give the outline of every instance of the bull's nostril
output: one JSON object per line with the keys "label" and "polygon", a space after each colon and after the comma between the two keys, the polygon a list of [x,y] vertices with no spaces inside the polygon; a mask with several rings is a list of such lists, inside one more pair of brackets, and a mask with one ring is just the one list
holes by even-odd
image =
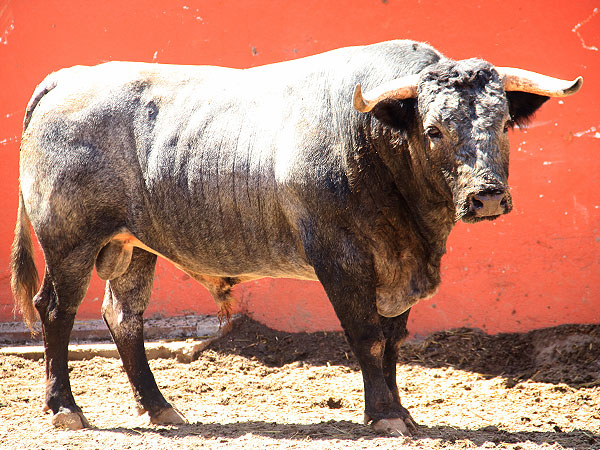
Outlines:
{"label": "bull's nostril", "polygon": [[476,210],[483,208],[484,205],[483,204],[479,199],[475,198],[473,198],[472,201],[473,208]]}
{"label": "bull's nostril", "polygon": [[505,198],[503,198],[500,203],[500,206],[504,208],[508,207],[507,206],[507,199]]}

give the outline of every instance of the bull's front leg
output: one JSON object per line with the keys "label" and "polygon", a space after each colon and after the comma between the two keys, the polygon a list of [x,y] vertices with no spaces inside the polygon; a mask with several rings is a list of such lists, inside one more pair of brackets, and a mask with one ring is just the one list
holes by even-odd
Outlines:
{"label": "bull's front leg", "polygon": [[348,341],[360,365],[364,383],[365,401],[365,424],[370,424],[375,431],[395,435],[408,435],[417,428],[407,410],[401,405],[395,380],[395,371],[396,353],[387,346],[386,330],[382,326],[382,318],[376,311],[376,279],[370,258],[365,253],[364,257],[353,242],[346,240],[334,249],[317,249],[312,245],[306,245],[307,256],[311,259],[316,274],[323,285],[345,332]]}
{"label": "bull's front leg", "polygon": [[403,420],[411,431],[416,431],[417,425],[406,408],[402,407],[397,384],[397,379],[396,374],[398,355],[401,346],[408,335],[407,327],[406,327],[410,309],[399,316],[389,318],[381,317],[380,321],[384,335],[386,339],[383,361],[383,371],[386,382],[396,402],[404,412]]}

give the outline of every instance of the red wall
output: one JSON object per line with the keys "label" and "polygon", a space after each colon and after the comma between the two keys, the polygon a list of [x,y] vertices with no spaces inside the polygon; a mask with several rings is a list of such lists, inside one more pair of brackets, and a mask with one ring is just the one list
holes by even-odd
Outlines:
{"label": "red wall", "polygon": [[[599,249],[600,245],[600,86],[600,14],[594,1],[569,2],[504,0],[450,2],[446,0],[244,1],[189,0],[149,1],[4,0],[0,2],[0,248],[0,321],[14,320],[7,268],[17,205],[19,140],[24,109],[34,88],[50,71],[77,64],[94,64],[112,59],[248,67],[306,56],[342,46],[370,43],[404,37],[428,42],[455,59],[479,56],[498,65],[516,66],[570,79],[583,74],[586,83],[578,95],[561,101],[553,100],[544,106],[529,130],[512,133],[511,179],[515,208],[511,214],[493,223],[471,225],[459,224],[450,237],[448,253],[443,260],[443,283],[439,294],[415,307],[410,322],[411,331],[418,334],[459,326],[476,326],[491,332],[523,330],[571,322],[597,322],[600,317]],[[259,320],[275,328],[290,330],[339,329],[339,324],[318,283],[268,279],[239,286],[235,291],[244,308]],[[162,260],[157,270],[153,300],[147,314],[215,313],[215,308],[207,291]],[[102,284],[96,276],[78,317],[98,318],[103,292]]]}

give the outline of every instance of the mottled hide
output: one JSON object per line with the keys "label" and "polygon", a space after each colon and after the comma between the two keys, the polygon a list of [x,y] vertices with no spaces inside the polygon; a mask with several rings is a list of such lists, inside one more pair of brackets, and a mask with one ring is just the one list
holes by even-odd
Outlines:
{"label": "mottled hide", "polygon": [[[149,301],[157,256],[165,258],[209,289],[227,319],[232,310],[231,286],[260,277],[285,277],[321,281],[364,373],[365,419],[375,430],[404,435],[416,426],[401,403],[396,383],[396,353],[405,331],[410,306],[434,294],[440,282],[440,262],[450,230],[457,221],[491,220],[511,210],[512,202],[508,186],[508,128],[527,119],[547,98],[536,94],[504,91],[502,78],[492,65],[479,59],[453,61],[424,43],[393,41],[368,46],[345,48],[302,59],[244,70],[214,67],[111,62],[92,67],[77,66],[52,73],[38,86],[27,109],[21,147],[19,213],[12,258],[13,293],[29,324],[34,322],[32,300],[41,318],[46,351],[46,407],[53,411],[55,425],[76,428],[89,426],[70,391],[67,364],[67,345],[75,314],[87,290],[94,266],[107,283],[102,312],[120,353],[140,410],[148,412],[153,423],[182,423],[186,420],[164,399],[155,382],[144,353],[142,315]],[[383,98],[367,114],[354,109],[352,95],[358,82],[366,91],[410,74],[416,81],[411,98]],[[39,292],[32,256],[29,221],[42,247],[47,264]]]}

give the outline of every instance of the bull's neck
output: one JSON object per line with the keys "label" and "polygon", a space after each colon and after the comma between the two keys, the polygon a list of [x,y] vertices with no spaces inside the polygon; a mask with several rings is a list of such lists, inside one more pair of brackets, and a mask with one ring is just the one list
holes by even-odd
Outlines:
{"label": "bull's neck", "polygon": [[[369,160],[363,169],[370,173],[362,178],[364,188],[374,191],[372,195],[381,213],[396,215],[391,222],[396,224],[398,217],[403,226],[410,226],[430,253],[437,254],[444,253],[447,238],[455,222],[455,215],[451,193],[446,187],[441,174],[437,174],[426,162],[414,156],[423,153],[418,151],[419,141],[415,134],[407,133],[407,137],[385,128],[378,124],[372,128],[368,126],[366,130],[367,148],[362,157]],[[390,202],[397,203],[397,209],[389,208]]]}

